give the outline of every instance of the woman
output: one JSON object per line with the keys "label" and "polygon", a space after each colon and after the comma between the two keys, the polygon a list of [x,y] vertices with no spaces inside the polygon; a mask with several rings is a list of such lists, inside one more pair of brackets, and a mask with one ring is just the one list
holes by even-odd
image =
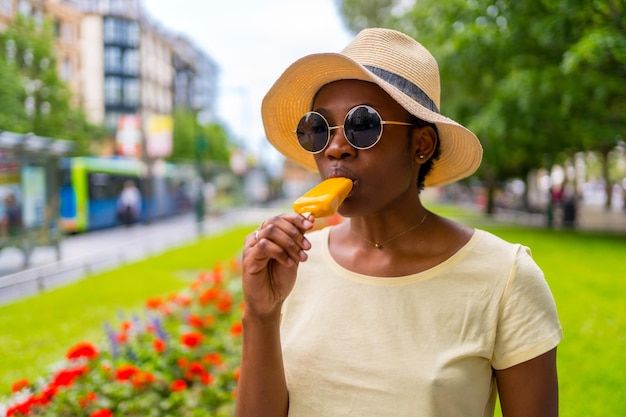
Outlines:
{"label": "woman", "polygon": [[498,392],[504,417],[558,415],[556,348],[562,334],[552,296],[541,272],[525,247],[508,243],[484,231],[471,229],[428,211],[419,200],[422,187],[444,185],[473,174],[481,161],[482,149],[474,133],[439,113],[439,75],[436,61],[424,47],[404,34],[387,29],[368,29],[361,32],[340,54],[317,54],[304,57],[288,68],[265,96],[262,112],[268,140],[290,159],[319,172],[322,179],[339,176],[353,180],[353,188],[338,211],[347,219],[338,225],[308,234],[315,219],[297,214],[283,214],[267,220],[246,239],[243,253],[244,339],[237,408],[237,416],[492,416]]}

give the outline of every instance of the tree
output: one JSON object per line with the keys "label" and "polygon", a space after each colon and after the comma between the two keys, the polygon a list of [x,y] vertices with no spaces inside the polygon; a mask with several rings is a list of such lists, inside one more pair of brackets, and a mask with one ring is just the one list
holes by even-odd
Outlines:
{"label": "tree", "polygon": [[226,131],[220,124],[212,123],[204,125],[200,124],[196,115],[193,111],[183,108],[175,109],[174,116],[174,132],[173,136],[174,140],[173,152],[169,159],[174,160],[192,160],[200,156],[202,160],[207,161],[228,163],[230,152],[233,147]]}
{"label": "tree", "polygon": [[198,122],[195,113],[189,110],[177,108],[174,112],[173,148],[173,152],[169,159],[174,160],[190,160],[195,157],[196,147],[196,141],[200,135],[200,126]]}
{"label": "tree", "polygon": [[[510,0],[452,0],[444,2],[436,0],[418,0],[410,9],[399,9],[392,0],[371,0],[361,9],[357,0],[343,0],[340,5],[349,27],[357,29],[366,26],[384,26],[399,29],[419,40],[435,55],[440,65],[443,88],[442,107],[445,113],[465,124],[480,137],[485,149],[484,161],[479,173],[488,189],[492,190],[498,182],[516,176],[524,179],[529,170],[546,164],[549,170],[556,157],[564,151],[581,149],[585,146],[598,146],[597,141],[589,145],[590,137],[613,138],[623,130],[624,96],[623,82],[625,57],[624,0],[599,1],[537,0],[516,1]],[[374,3],[392,12],[384,16],[371,10]],[[576,71],[579,68],[591,69],[591,73]],[[610,141],[608,147],[614,147],[615,141]],[[599,98],[590,104],[590,97]]]}
{"label": "tree", "polygon": [[11,120],[20,121],[12,125],[12,130],[21,133],[31,132],[38,135],[73,140],[77,142],[77,147],[80,151],[87,152],[89,148],[89,141],[104,138],[106,131],[102,128],[89,124],[82,110],[72,108],[70,104],[71,93],[67,85],[62,81],[57,73],[53,42],[54,38],[51,21],[47,20],[40,24],[33,19],[19,14],[0,36],[0,50],[6,51],[6,71],[19,74],[20,82],[14,83],[14,88],[24,90],[21,94],[13,94],[12,113]]}
{"label": "tree", "polygon": [[24,132],[28,125],[28,118],[24,106],[24,101],[26,97],[26,93],[20,82],[20,75],[13,66],[7,63],[4,56],[0,54],[0,130]]}
{"label": "tree", "polygon": [[596,1],[586,1],[585,14],[585,23],[581,37],[565,52],[562,67],[565,73],[570,76],[579,74],[577,88],[571,91],[572,113],[572,121],[583,136],[583,149],[599,152],[602,162],[602,169],[607,197],[605,206],[607,210],[611,207],[612,187],[613,183],[609,173],[609,155],[623,139],[626,132],[626,91],[623,84],[626,79],[626,1],[622,0]]}

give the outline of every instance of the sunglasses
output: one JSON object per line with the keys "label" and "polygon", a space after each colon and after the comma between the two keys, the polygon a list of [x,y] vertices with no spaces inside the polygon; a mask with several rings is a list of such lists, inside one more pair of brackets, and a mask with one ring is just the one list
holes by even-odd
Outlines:
{"label": "sunglasses", "polygon": [[358,105],[350,110],[345,117],[343,125],[335,126],[330,126],[328,122],[321,113],[312,111],[303,115],[298,124],[297,129],[292,132],[296,134],[299,143],[304,150],[310,153],[315,154],[322,152],[330,142],[330,131],[343,127],[344,135],[346,139],[354,148],[362,150],[368,149],[372,147],[380,140],[383,130],[383,125],[387,124],[392,125],[413,126],[413,123],[390,121],[383,121],[377,111],[372,107],[365,105]]}

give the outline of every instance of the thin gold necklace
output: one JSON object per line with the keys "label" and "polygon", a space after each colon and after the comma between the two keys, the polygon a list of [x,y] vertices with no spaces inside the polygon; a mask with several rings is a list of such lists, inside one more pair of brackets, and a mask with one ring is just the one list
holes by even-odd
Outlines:
{"label": "thin gold necklace", "polygon": [[429,212],[427,210],[422,219],[415,225],[391,238],[379,243],[380,242],[375,242],[371,241],[364,237],[358,234],[351,229],[350,232],[356,236],[372,245],[378,249],[382,249],[384,245],[406,234],[422,225],[427,217]]}

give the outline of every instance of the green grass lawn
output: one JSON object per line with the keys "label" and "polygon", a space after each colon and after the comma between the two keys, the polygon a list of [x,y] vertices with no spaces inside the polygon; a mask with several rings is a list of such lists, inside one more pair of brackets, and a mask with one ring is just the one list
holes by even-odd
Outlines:
{"label": "green grass lawn", "polygon": [[543,269],[556,301],[565,337],[558,349],[558,362],[562,417],[607,416],[623,415],[626,408],[626,281],[626,236],[578,233],[574,232],[494,227],[490,230],[508,240],[522,243],[531,248],[534,258]]}
{"label": "green grass lawn", "polygon": [[[536,261],[543,269],[556,301],[564,331],[564,338],[558,349],[558,360],[562,417],[609,416],[623,415],[626,405],[626,318],[626,236],[596,234],[495,225],[459,209],[436,207],[435,212],[461,219],[465,224],[475,224],[508,240],[529,246]],[[229,260],[239,252],[244,237],[254,227],[244,227],[156,257],[106,273],[96,275],[67,287],[0,308],[0,346],[4,347],[0,360],[0,393],[6,393],[11,382],[20,377],[41,375],[48,365],[61,358],[70,344],[83,339],[95,340],[103,335],[102,323],[116,319],[118,311],[138,311],[147,297],[178,290],[195,272],[211,268],[217,260]]]}
{"label": "green grass lawn", "polygon": [[209,270],[219,261],[227,262],[239,255],[244,237],[256,226],[245,226],[236,228],[214,237],[202,239],[195,243],[110,271],[94,275],[70,285],[0,307],[0,345],[2,349],[0,356],[0,397],[10,391],[10,384],[17,379],[25,377],[32,381],[45,374],[49,367],[62,358],[69,347],[78,341],[87,340],[98,343],[104,339],[103,323],[116,321],[120,316],[142,311],[147,297],[163,295],[180,290],[200,272]]}

